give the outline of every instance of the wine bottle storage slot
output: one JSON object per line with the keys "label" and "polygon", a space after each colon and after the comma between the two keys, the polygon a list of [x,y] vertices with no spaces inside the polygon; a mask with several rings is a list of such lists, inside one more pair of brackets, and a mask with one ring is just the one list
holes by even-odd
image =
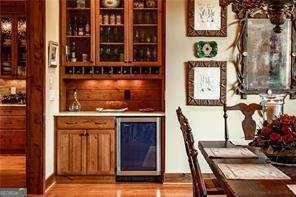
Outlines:
{"label": "wine bottle storage slot", "polygon": [[160,67],[154,67],[156,66],[151,67],[147,66],[140,67],[136,66],[135,67],[131,67],[105,66],[101,67],[95,66],[69,66],[65,67],[65,74],[124,74],[159,74],[160,72]]}

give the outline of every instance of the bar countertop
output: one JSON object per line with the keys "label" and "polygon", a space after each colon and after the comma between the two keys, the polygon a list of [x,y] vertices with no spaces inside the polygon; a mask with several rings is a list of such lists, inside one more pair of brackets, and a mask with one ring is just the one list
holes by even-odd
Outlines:
{"label": "bar countertop", "polygon": [[7,104],[9,103],[5,104],[0,103],[0,107],[15,107],[13,106],[18,107],[24,107],[27,105],[25,104]]}
{"label": "bar countertop", "polygon": [[164,112],[145,112],[133,111],[115,112],[117,111],[111,112],[106,112],[86,111],[82,111],[80,112],[64,112],[56,113],[55,116],[119,116],[124,116],[129,117],[127,116],[144,117],[162,116],[166,116]]}

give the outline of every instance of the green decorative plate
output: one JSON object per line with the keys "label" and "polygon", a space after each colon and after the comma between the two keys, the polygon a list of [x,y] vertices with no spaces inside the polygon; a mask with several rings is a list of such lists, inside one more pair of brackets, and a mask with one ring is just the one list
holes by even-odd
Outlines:
{"label": "green decorative plate", "polygon": [[212,58],[216,56],[217,55],[218,47],[217,43],[214,41],[199,41],[194,44],[194,48],[195,50],[194,55],[199,58],[204,58],[204,57],[208,58]]}

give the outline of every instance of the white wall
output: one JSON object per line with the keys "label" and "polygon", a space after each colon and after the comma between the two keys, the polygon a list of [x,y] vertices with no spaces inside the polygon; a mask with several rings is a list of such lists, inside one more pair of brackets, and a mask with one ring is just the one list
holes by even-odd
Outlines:
{"label": "white wall", "polygon": [[[48,178],[54,171],[54,119],[53,115],[58,112],[59,108],[58,96],[59,84],[59,75],[58,68],[48,68],[48,48],[46,48],[46,117],[45,149],[45,177]],[[48,45],[48,41],[54,41],[59,42],[59,0],[47,0],[46,3],[46,46]],[[56,97],[54,100],[50,100],[50,96],[49,93],[53,91],[56,93]]]}
{"label": "white wall", "polygon": [[[192,127],[197,147],[198,140],[218,140],[224,139],[224,133],[223,114],[222,107],[186,106],[185,93],[185,69],[184,62],[191,60],[210,60],[208,59],[199,59],[193,56],[193,44],[200,40],[213,40],[217,42],[219,50],[217,56],[212,60],[229,61],[232,57],[232,50],[228,49],[235,37],[237,25],[228,26],[228,38],[199,38],[201,37],[192,38],[186,37],[186,31],[185,0],[167,0],[166,3],[166,173],[189,172],[189,169],[182,136],[176,116],[176,109],[179,105],[188,119]],[[232,83],[236,81],[234,66],[228,62],[227,69],[227,76],[228,80],[227,89],[227,104],[232,105],[241,102],[245,102],[249,103],[254,102],[260,103],[258,96],[248,96],[248,100],[241,100],[239,96],[233,95],[229,90]],[[230,138],[240,138],[244,135],[240,125],[241,117],[240,113],[231,111],[229,121]],[[296,114],[296,100],[291,101],[286,100],[285,113]],[[200,153],[199,155],[200,164],[203,172],[211,171]],[[228,25],[234,21],[234,15],[229,7],[228,14]]]}
{"label": "white wall", "polygon": [[[218,54],[214,60],[226,61],[231,59],[232,55],[232,51],[227,49],[233,40],[237,27],[234,25],[228,27],[228,38],[190,38],[185,36],[185,23],[186,19],[185,12],[185,0],[167,0],[166,5],[166,172],[170,173],[175,172],[189,172],[183,141],[177,120],[175,111],[177,106],[181,106],[184,113],[188,118],[192,127],[196,141],[201,140],[215,140],[224,139],[224,128],[222,107],[209,107],[185,106],[185,83],[184,62],[191,60],[199,60],[193,56],[193,45],[196,41],[203,40],[213,40],[217,41],[219,49]],[[58,98],[54,101],[49,101],[49,89],[57,90],[57,98],[58,96],[58,69],[47,69],[46,84],[46,158],[46,177],[50,176],[53,172],[54,168],[54,127],[53,116],[58,110]],[[58,0],[46,0],[46,44],[50,40],[55,41],[59,41],[59,4]],[[230,126],[231,137],[235,138],[239,138],[243,136],[239,123],[242,120],[240,114],[230,114],[229,122]],[[229,105],[241,102],[259,102],[258,96],[248,96],[248,100],[240,100],[239,96],[233,96],[229,91],[226,98]],[[236,79],[233,65],[228,63],[227,69],[228,85],[227,91],[230,86]],[[286,100],[285,113],[296,114],[296,100],[291,101]],[[209,169],[205,161],[199,156],[203,172],[209,172]],[[234,20],[234,16],[229,8],[228,25]],[[54,82],[50,85],[50,77]]]}

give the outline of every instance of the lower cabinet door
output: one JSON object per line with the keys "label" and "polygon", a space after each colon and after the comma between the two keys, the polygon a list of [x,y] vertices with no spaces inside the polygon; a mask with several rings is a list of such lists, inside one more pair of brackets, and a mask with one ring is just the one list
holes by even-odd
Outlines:
{"label": "lower cabinet door", "polygon": [[114,155],[115,147],[114,130],[88,130],[87,133],[88,133],[87,138],[87,173],[89,175],[114,175],[115,173],[115,153]]}
{"label": "lower cabinet door", "polygon": [[24,153],[25,151],[25,141],[26,131],[24,130],[0,130],[0,151],[6,152],[17,153]]}
{"label": "lower cabinet door", "polygon": [[57,174],[60,175],[85,175],[86,173],[86,139],[85,132],[81,130],[58,130],[57,133]]}

